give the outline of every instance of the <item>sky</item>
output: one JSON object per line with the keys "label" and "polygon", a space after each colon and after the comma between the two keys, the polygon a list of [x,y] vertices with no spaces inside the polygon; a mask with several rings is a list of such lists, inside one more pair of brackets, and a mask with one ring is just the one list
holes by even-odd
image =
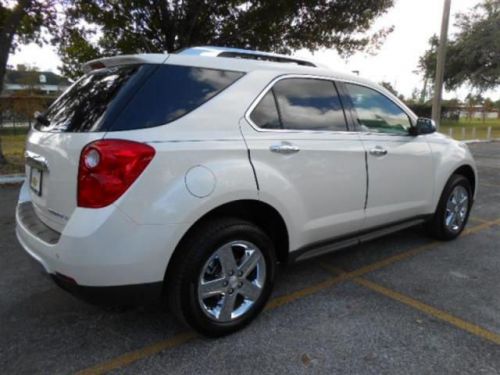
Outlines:
{"label": "sky", "polygon": [[[434,34],[439,34],[444,0],[395,0],[395,5],[385,14],[377,19],[373,26],[374,30],[394,25],[394,31],[388,36],[380,49],[373,55],[358,52],[345,61],[333,50],[321,50],[312,54],[308,51],[299,51],[294,54],[298,57],[307,58],[323,63],[335,70],[351,72],[357,70],[361,76],[376,82],[387,81],[391,83],[396,90],[407,97],[411,95],[414,88],[422,89],[423,84],[422,77],[415,73],[419,58],[428,48],[428,40]],[[61,62],[54,48],[49,46],[41,48],[34,44],[21,47],[15,54],[10,56],[8,63],[12,65],[21,64],[35,65],[38,69],[57,72]],[[456,31],[454,25],[455,14],[465,11],[480,2],[480,0],[452,0],[449,35]],[[444,98],[458,97],[463,100],[470,90],[465,87],[455,92],[444,92]],[[500,89],[482,94],[495,100],[500,99]]]}

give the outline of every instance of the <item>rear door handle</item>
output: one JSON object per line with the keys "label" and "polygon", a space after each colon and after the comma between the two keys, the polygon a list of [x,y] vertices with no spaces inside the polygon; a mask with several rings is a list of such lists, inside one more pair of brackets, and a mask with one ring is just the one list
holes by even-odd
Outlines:
{"label": "rear door handle", "polygon": [[288,142],[282,142],[279,144],[271,145],[270,147],[270,151],[273,152],[284,154],[290,154],[295,153],[300,151],[299,147],[296,146]]}
{"label": "rear door handle", "polygon": [[369,153],[372,155],[377,156],[383,156],[387,154],[388,152],[387,150],[379,146],[375,146],[374,148],[370,149]]}

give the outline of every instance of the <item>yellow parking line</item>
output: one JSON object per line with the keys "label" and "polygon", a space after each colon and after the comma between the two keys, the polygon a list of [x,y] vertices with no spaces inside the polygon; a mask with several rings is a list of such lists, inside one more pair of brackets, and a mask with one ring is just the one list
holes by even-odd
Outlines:
{"label": "yellow parking line", "polygon": [[286,295],[281,296],[274,298],[266,304],[265,310],[270,310],[290,303],[294,301],[308,296],[316,293],[324,289],[326,289],[336,285],[345,280],[345,276],[343,275],[333,277],[329,278],[324,281],[319,283],[296,291]]}
{"label": "yellow parking line", "polygon": [[463,231],[462,236],[476,233],[485,229],[487,229],[495,225],[500,225],[500,219],[499,219],[491,221],[487,221],[479,225],[469,228],[467,228]]}
{"label": "yellow parking line", "polygon": [[[198,337],[193,331],[185,331],[168,339],[157,342],[137,350],[126,353],[122,355],[96,365],[90,368],[77,372],[77,375],[93,375],[104,374],[113,370],[127,366],[137,361],[151,356],[165,350],[174,348],[194,339]],[[344,274],[339,276],[331,277],[319,283],[296,291],[289,294],[273,298],[266,306],[264,310],[270,310],[290,303],[301,298],[311,295],[340,283],[344,280]]]}
{"label": "yellow parking line", "polygon": [[470,220],[475,221],[481,223],[489,223],[490,221],[477,217],[474,216],[470,216]]}
{"label": "yellow parking line", "polygon": [[356,278],[352,280],[357,284],[411,307],[435,318],[439,319],[464,331],[468,332],[475,336],[477,336],[492,342],[500,346],[500,335],[487,330],[479,326],[454,316],[446,312],[431,306],[405,295],[395,291],[363,278]]}
{"label": "yellow parking line", "polygon": [[478,184],[481,186],[496,187],[500,187],[500,184],[489,183],[481,182]]}
{"label": "yellow parking line", "polygon": [[[329,272],[340,273],[319,283],[296,291],[286,295],[273,298],[266,306],[265,310],[270,310],[290,303],[336,285],[344,281],[352,279],[373,271],[383,268],[394,263],[414,256],[438,245],[443,243],[438,241],[434,241],[428,244],[423,245],[400,254],[386,258],[372,264],[351,272],[345,273],[325,264],[321,264],[322,267],[327,269]],[[113,370],[127,366],[137,361],[151,356],[165,350],[174,348],[183,344],[197,337],[195,333],[191,331],[187,331],[179,334],[171,338],[157,342],[137,350],[129,352],[78,372],[79,375],[90,375],[103,374]],[[500,219],[475,226],[463,232],[463,235],[472,234],[500,223]]]}
{"label": "yellow parking line", "polygon": [[89,375],[104,374],[113,370],[127,366],[137,361],[151,356],[165,350],[177,347],[197,337],[196,333],[192,331],[188,331],[179,334],[169,339],[160,341],[153,344],[131,352],[126,353],[122,355],[87,369],[78,372],[77,375]]}

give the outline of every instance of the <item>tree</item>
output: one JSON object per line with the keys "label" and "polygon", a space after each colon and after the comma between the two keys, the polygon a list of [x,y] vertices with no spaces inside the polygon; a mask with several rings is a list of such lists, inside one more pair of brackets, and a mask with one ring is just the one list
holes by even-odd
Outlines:
{"label": "tree", "polygon": [[497,111],[497,118],[500,118],[500,99],[494,102],[494,107]]}
{"label": "tree", "polygon": [[[48,35],[46,32],[55,29],[57,16],[53,0],[18,0],[17,2],[2,0],[0,2],[0,92],[2,91],[7,64],[9,54],[20,44],[35,42],[40,44],[48,41]],[[0,138],[0,164],[5,164],[6,161],[2,151],[2,143]]]}
{"label": "tree", "polygon": [[322,47],[336,49],[341,55],[350,55],[353,51],[375,49],[392,28],[384,28],[367,35],[374,20],[393,5],[394,0],[367,0],[363,1],[339,0],[328,1],[320,0],[303,1],[287,0],[266,1],[258,0],[187,0],[183,1],[163,0],[133,0],[123,1],[89,0],[74,0],[67,10],[67,19],[59,39],[61,43],[60,52],[63,62],[62,72],[73,78],[81,74],[80,65],[89,58],[100,56],[146,52],[170,52],[193,45],[218,45],[285,53],[300,49],[315,50]]}
{"label": "tree", "polygon": [[15,50],[19,44],[24,44],[32,42],[40,44],[47,43],[50,37],[49,32],[54,30],[56,26],[57,14],[54,0],[43,1],[39,0],[19,0],[16,2],[1,0],[0,3],[0,92],[3,85],[7,62],[9,54]]}
{"label": "tree", "polygon": [[385,81],[381,81],[383,82],[378,83],[390,92],[395,96],[399,98],[400,100],[405,101],[404,95],[400,94],[393,86],[390,82]]}
{"label": "tree", "polygon": [[[447,89],[454,89],[465,84],[481,92],[496,87],[500,84],[500,0],[484,0],[467,13],[458,14],[456,25],[460,31],[448,42],[447,49],[444,81]],[[430,47],[419,60],[419,67],[424,75],[424,79],[434,80],[436,64],[436,52],[439,41],[435,35],[429,41]]]}

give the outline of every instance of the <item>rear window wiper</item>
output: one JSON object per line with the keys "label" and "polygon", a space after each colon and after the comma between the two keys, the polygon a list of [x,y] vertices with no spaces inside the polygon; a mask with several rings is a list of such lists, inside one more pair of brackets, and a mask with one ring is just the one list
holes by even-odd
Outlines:
{"label": "rear window wiper", "polygon": [[45,115],[37,111],[34,113],[34,117],[38,122],[44,126],[48,126],[50,125],[50,121],[45,117]]}

